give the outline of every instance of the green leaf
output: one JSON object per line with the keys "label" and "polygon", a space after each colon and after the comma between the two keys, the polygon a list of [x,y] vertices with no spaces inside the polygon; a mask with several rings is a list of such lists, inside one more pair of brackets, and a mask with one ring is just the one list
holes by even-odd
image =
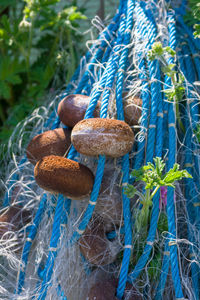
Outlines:
{"label": "green leaf", "polygon": [[165,212],[160,212],[158,223],[158,227],[157,225],[158,231],[160,231],[162,233],[164,231],[166,231],[167,233],[168,229],[168,223],[167,216]]}
{"label": "green leaf", "polygon": [[165,51],[173,57],[177,54],[176,53],[171,47],[168,46],[164,48],[164,52]]}
{"label": "green leaf", "polygon": [[178,73],[174,70],[174,67],[177,65],[173,64],[169,64],[169,65],[162,67],[162,71],[169,77],[171,78],[175,75],[174,74]]}
{"label": "green leaf", "polygon": [[180,180],[183,178],[192,178],[192,176],[186,171],[188,170],[180,170],[180,171],[178,170],[179,166],[178,164],[175,164],[172,170],[171,168],[167,173],[163,179],[166,185],[166,186],[170,184],[173,184],[175,181]]}
{"label": "green leaf", "polygon": [[16,84],[20,84],[22,81],[20,77],[19,76],[19,75],[12,74],[10,75],[6,78],[7,81],[14,85]]}
{"label": "green leaf", "polygon": [[71,21],[83,19],[87,19],[87,17],[81,13],[80,12],[76,12],[74,13],[69,16],[69,20]]}
{"label": "green leaf", "polygon": [[174,88],[172,87],[173,88],[165,89],[164,92],[166,95],[168,101],[174,101],[176,93]]}
{"label": "green leaf", "polygon": [[11,33],[10,21],[7,15],[4,14],[1,18],[1,23],[6,31],[9,33]]}
{"label": "green leaf", "polygon": [[124,193],[124,194],[128,196],[129,198],[133,198],[135,194],[136,190],[136,188],[132,185],[128,184],[126,188],[125,186]]}
{"label": "green leaf", "polygon": [[8,100],[11,96],[11,89],[8,83],[1,81],[0,82],[0,96],[4,97],[3,98]]}
{"label": "green leaf", "polygon": [[153,159],[156,167],[156,171],[157,173],[161,178],[162,174],[163,170],[164,170],[165,164],[163,160],[159,157],[157,157]]}
{"label": "green leaf", "polygon": [[143,168],[141,168],[137,170],[134,170],[131,172],[131,176],[134,177],[136,177],[136,181],[138,181],[142,179],[144,172]]}
{"label": "green leaf", "polygon": [[164,50],[161,42],[156,42],[152,45],[152,49],[148,52],[148,57],[151,61],[163,55],[164,54]]}
{"label": "green leaf", "polygon": [[200,38],[200,24],[196,24],[194,27],[195,31],[194,34],[195,38]]}
{"label": "green leaf", "polygon": [[196,129],[194,132],[194,134],[195,134],[198,141],[200,144],[200,124],[197,124]]}

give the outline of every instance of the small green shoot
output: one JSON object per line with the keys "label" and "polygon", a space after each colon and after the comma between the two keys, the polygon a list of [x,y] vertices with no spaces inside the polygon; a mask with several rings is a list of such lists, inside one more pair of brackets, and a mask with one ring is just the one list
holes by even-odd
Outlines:
{"label": "small green shoot", "polygon": [[200,145],[200,124],[197,124],[196,129],[194,132],[199,143]]}
{"label": "small green shoot", "polygon": [[167,62],[167,57],[175,57],[176,53],[175,51],[168,46],[163,48],[162,43],[158,42],[156,42],[152,45],[152,49],[148,52],[148,56],[149,60],[154,61],[152,60],[158,59],[162,64],[162,70],[164,74],[171,78],[172,86],[171,88],[163,90],[166,95],[168,101],[175,101],[176,105],[176,116],[180,127],[183,132],[185,132],[185,130],[180,118],[179,105],[179,100],[180,102],[183,98],[185,91],[184,84],[183,86],[184,80],[184,78],[182,74],[177,72],[175,69],[176,64],[171,64]]}

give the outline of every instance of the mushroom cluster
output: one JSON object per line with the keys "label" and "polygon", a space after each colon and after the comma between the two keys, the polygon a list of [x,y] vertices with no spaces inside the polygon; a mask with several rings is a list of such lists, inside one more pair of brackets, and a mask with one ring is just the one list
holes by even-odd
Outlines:
{"label": "mushroom cluster", "polygon": [[[94,156],[103,155],[113,158],[120,157],[131,151],[134,143],[134,134],[131,125],[138,123],[140,113],[137,109],[141,102],[135,103],[135,97],[132,104],[128,103],[135,112],[135,120],[128,118],[129,110],[125,105],[125,119],[130,121],[130,125],[125,122],[114,119],[103,119],[99,117],[100,107],[100,103],[98,102],[93,114],[94,118],[83,119],[90,101],[90,97],[83,95],[74,94],[66,97],[59,103],[57,112],[60,120],[67,128],[60,128],[44,132],[34,137],[30,142],[27,148],[27,158],[34,166],[34,173],[35,179],[38,185],[45,190],[55,194],[62,194],[71,199],[80,200],[89,196],[93,188],[94,180],[94,176],[90,168],[74,160],[66,158],[66,154],[71,144],[81,154],[88,156]],[[121,193],[118,180],[111,191],[109,188],[113,170],[104,173],[100,191],[94,214],[85,231],[79,240],[79,247],[82,254],[90,264],[97,267],[107,265],[115,261],[120,248],[118,244],[108,239],[106,234],[123,225],[122,216],[122,208]],[[91,288],[91,295],[95,294],[95,288]],[[111,282],[114,290],[116,287],[116,282]]]}

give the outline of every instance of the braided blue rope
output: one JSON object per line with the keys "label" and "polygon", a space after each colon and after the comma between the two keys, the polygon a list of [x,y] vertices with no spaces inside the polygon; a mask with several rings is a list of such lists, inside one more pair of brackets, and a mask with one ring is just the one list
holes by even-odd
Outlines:
{"label": "braided blue rope", "polygon": [[[146,62],[144,58],[142,53],[137,53],[138,59],[139,77],[140,78],[142,82],[141,84],[142,88],[141,93],[142,105],[141,126],[141,132],[140,130],[141,138],[142,140],[137,143],[138,148],[137,150],[137,154],[135,158],[135,162],[134,167],[135,169],[139,169],[142,165],[144,163],[145,149],[146,140],[145,138],[147,131],[148,123],[150,95],[147,72]],[[140,43],[141,38],[140,35],[140,29],[138,19],[136,19],[136,36],[137,40],[136,41],[136,46],[139,42]]]}
{"label": "braided blue rope", "polygon": [[181,25],[182,30],[190,36],[190,39],[192,39],[193,43],[197,49],[198,52],[200,49],[200,40],[197,38],[196,40],[193,35],[193,30],[186,25],[183,20],[183,16],[181,14],[179,17],[178,15],[177,22],[180,27]]}
{"label": "braided blue rope", "polygon": [[[187,149],[186,156],[190,157],[188,163],[192,165],[191,171],[190,171],[193,176],[192,182],[190,187],[193,201],[194,204],[198,202],[199,202],[199,198],[198,193],[194,192],[197,191],[199,192],[199,175],[200,171],[198,167],[199,163],[199,159],[196,153],[198,153],[199,147],[195,142],[194,137],[192,133],[191,127],[193,127],[191,123],[191,117],[198,122],[198,115],[196,109],[195,110],[195,114],[194,112],[191,108],[190,100],[189,101],[188,109],[190,117],[189,115],[189,118],[186,114],[185,118],[188,120],[186,124],[187,131],[186,136],[186,138],[188,134],[189,136],[190,137],[184,140],[188,143],[186,145]],[[185,76],[189,71],[187,67],[188,60],[187,60],[183,58],[181,61],[181,68]],[[196,211],[196,220],[198,227],[200,224],[200,220],[199,216],[200,212],[200,209],[197,205],[195,209]],[[191,99],[192,96],[190,88],[186,90],[186,94],[189,99]],[[190,76],[190,72],[189,75],[187,76]],[[185,50],[184,47],[183,50]],[[185,54],[185,52],[182,53]]]}
{"label": "braided blue rope", "polygon": [[[118,285],[117,292],[117,296],[120,300],[124,293],[125,288],[128,274],[129,263],[130,259],[132,244],[131,214],[130,209],[130,200],[124,193],[124,185],[128,183],[129,177],[129,155],[127,154],[123,157],[122,166],[122,170],[123,174],[122,183],[123,186],[122,191],[123,211],[125,234],[125,240],[124,251],[121,268]],[[126,23],[124,22],[122,29],[122,40],[123,46],[119,62],[119,67],[117,75],[116,90],[116,95],[117,117],[120,120],[124,120],[122,99],[122,95],[124,78],[124,73],[126,69],[129,50],[127,46],[129,45],[133,26],[133,13],[135,1],[130,0],[127,4]]]}
{"label": "braided blue rope", "polygon": [[[123,10],[122,13],[121,21],[119,29],[118,36],[116,43],[116,45],[114,46],[112,58],[112,63],[108,69],[108,75],[103,96],[101,110],[100,117],[102,118],[106,118],[107,111],[108,105],[108,100],[110,96],[110,92],[113,85],[113,84],[118,66],[119,63],[119,68],[120,68],[120,64],[119,62],[120,56],[120,51],[122,47],[123,35],[124,32],[126,27],[126,14],[125,16],[126,9],[126,5],[125,5]],[[127,8],[128,10],[128,6],[127,4]],[[122,106],[122,110],[123,112],[123,108]],[[115,96],[118,97],[118,96],[119,95]],[[123,49],[122,52],[123,54]]]}
{"label": "braided blue rope", "polygon": [[90,78],[90,74],[93,70],[94,69],[94,65],[100,60],[104,52],[105,46],[106,48],[109,42],[110,42],[112,38],[112,34],[113,34],[117,31],[119,24],[119,22],[118,21],[121,15],[121,10],[123,6],[124,2],[123,0],[122,2],[121,0],[118,14],[116,14],[113,20],[108,27],[107,29],[102,32],[101,37],[102,40],[100,45],[97,51],[95,56],[92,59],[85,73],[82,77],[80,81],[79,86],[76,92],[77,94],[81,93],[82,89],[86,86],[89,78]]}
{"label": "braided blue rope", "polygon": [[[155,83],[155,79],[158,79],[160,82],[160,74],[158,64],[156,61],[151,61],[153,62],[148,61],[148,65],[149,73],[150,77],[153,81],[150,88],[151,92],[151,110],[149,118],[149,124],[147,140],[146,158],[146,162],[151,161],[153,160],[154,150],[156,131],[156,124],[158,108],[158,105],[161,100],[160,96],[161,94],[161,85],[156,81]],[[141,25],[141,36],[147,37],[148,39],[147,49],[150,49],[152,45],[155,41],[157,34],[156,28],[153,27],[154,22],[150,22],[152,21],[146,16],[145,9],[145,5],[142,1],[141,3],[136,5],[136,15],[138,16],[140,27]],[[149,28],[149,30],[146,29]]]}
{"label": "braided blue rope", "polygon": [[46,207],[47,197],[47,196],[48,195],[44,194],[41,199],[38,209],[33,221],[33,225],[31,226],[29,234],[27,238],[23,249],[21,261],[21,265],[22,265],[19,272],[18,279],[17,293],[19,294],[23,291],[22,290],[24,283],[25,278],[26,266],[28,261],[28,257],[30,252],[31,247],[37,233],[38,227],[40,223]]}
{"label": "braided blue rope", "polygon": [[57,250],[60,234],[60,227],[62,218],[64,202],[64,198],[61,194],[58,197],[55,213],[51,238],[50,242],[48,258],[44,269],[43,276],[43,280],[42,282],[38,299],[45,299],[47,292],[47,291],[51,277],[53,270],[54,262],[57,255]]}
{"label": "braided blue rope", "polygon": [[[99,158],[96,175],[94,184],[89,203],[78,229],[75,231],[70,240],[70,245],[77,241],[85,230],[86,226],[87,226],[90,219],[94,210],[99,192],[104,170],[105,160],[105,156],[99,156]],[[116,67],[115,64],[116,62],[111,55],[109,59],[106,69],[99,84],[102,88],[106,87],[105,88],[103,95],[100,114],[101,118],[106,118],[109,98],[109,91],[112,86],[114,79],[113,72],[110,72]],[[85,119],[90,118],[92,115],[97,102],[101,94],[101,90],[95,90],[92,94],[90,103],[88,107],[85,115]],[[119,30],[123,27],[124,21],[122,16],[120,23]],[[122,39],[118,36],[119,42]],[[123,12],[126,6],[125,6],[122,11]]]}
{"label": "braided blue rope", "polygon": [[[153,205],[152,214],[151,218],[149,231],[146,244],[142,254],[137,263],[133,271],[129,275],[128,279],[131,283],[137,278],[147,262],[154,243],[155,236],[157,225],[158,218],[159,214],[159,194],[157,193],[153,199]],[[153,95],[159,88],[161,93],[161,87],[156,85],[156,83],[152,83],[151,92],[152,97],[151,104],[151,109],[150,122],[153,126],[151,132],[149,129],[147,140],[147,146],[146,157],[146,161],[150,161],[153,159],[154,149],[154,144],[150,142],[152,137],[155,141],[156,131],[155,131],[157,116],[157,109],[158,109],[156,101],[160,101],[158,103],[163,100],[159,96],[158,100]],[[145,6],[143,5],[142,9],[138,4],[136,13],[138,17],[141,17],[140,21],[141,27],[141,36],[148,34],[145,27],[150,20],[146,16],[144,12]],[[151,77],[156,76],[159,80],[159,72],[157,73],[156,65],[148,62],[149,69],[153,66],[153,72],[151,69]],[[152,34],[149,38],[152,42],[147,47],[151,48],[151,45],[154,41],[155,36],[156,32],[155,28],[152,30],[152,23],[150,26]],[[163,155],[162,154],[162,148],[157,148],[158,153],[155,153],[159,156]],[[163,129],[159,126],[162,126],[162,121],[157,124],[159,127],[158,133]],[[162,104],[160,104],[160,109],[162,108]],[[143,25],[145,19],[145,26]],[[160,146],[162,147],[162,141]],[[147,151],[153,151],[150,153]]]}
{"label": "braided blue rope", "polygon": [[78,240],[85,230],[92,216],[96,203],[98,197],[101,184],[104,171],[105,160],[105,156],[104,155],[100,155],[99,157],[96,174],[92,192],[91,194],[89,203],[80,223],[78,228],[73,234],[67,246],[71,246],[73,244]]}
{"label": "braided blue rope", "polygon": [[[194,194],[195,192],[195,187],[193,181],[194,180],[185,179],[185,196],[187,200],[186,202],[186,206],[189,218],[189,220],[191,224],[187,224],[188,230],[188,238],[191,243],[195,246],[199,245],[196,245],[195,236],[196,235],[191,228],[191,225],[195,227],[195,219],[196,214],[194,204],[196,202],[192,201],[196,198]],[[195,261],[191,263],[191,272],[192,282],[194,294],[194,298],[195,300],[199,299],[200,294],[199,293],[199,268],[196,261],[195,263]],[[192,172],[192,168],[188,166],[191,165],[191,161],[192,155],[189,147],[191,143],[190,135],[188,133],[186,136],[186,141],[185,160],[186,170],[191,174]],[[196,247],[190,246],[190,258],[195,258],[195,254],[197,258],[198,257],[198,253],[196,253],[195,248]]]}
{"label": "braided blue rope", "polygon": [[[193,175],[193,179],[184,179],[185,185],[185,196],[187,200],[186,202],[186,206],[189,218],[190,224],[198,229],[199,210],[194,206],[199,200],[198,193],[196,192],[198,189],[194,179],[194,168],[192,168],[194,162],[193,158],[194,154],[192,144],[192,131],[190,126],[189,119],[186,112],[184,119],[185,127],[187,130],[185,140],[185,167],[188,172]],[[191,271],[192,283],[194,295],[194,300],[199,299],[200,295],[199,290],[199,267],[195,261],[191,263]],[[187,224],[188,230],[188,240],[195,246],[199,246],[196,243],[195,238],[196,234],[191,230],[191,225]],[[186,67],[187,61],[182,58],[181,65],[181,69],[185,75],[186,73]],[[196,252],[194,247],[190,245],[190,255],[198,257],[198,253],[194,253]]]}
{"label": "braided blue rope", "polygon": [[[174,192],[173,188],[168,187],[167,196],[167,210],[169,238],[170,252],[170,258],[172,278],[174,286],[176,298],[183,298],[183,294],[181,284],[179,271],[179,267],[177,251],[176,240],[176,232],[175,213],[174,196]],[[176,142],[177,144],[176,138],[175,121],[175,117],[174,104],[170,102],[169,107],[168,119],[169,135],[169,151],[167,169],[168,170],[173,167],[176,160]],[[174,51],[176,48],[176,38],[175,19],[173,14],[168,14],[169,26],[168,24],[169,36],[169,45]]]}

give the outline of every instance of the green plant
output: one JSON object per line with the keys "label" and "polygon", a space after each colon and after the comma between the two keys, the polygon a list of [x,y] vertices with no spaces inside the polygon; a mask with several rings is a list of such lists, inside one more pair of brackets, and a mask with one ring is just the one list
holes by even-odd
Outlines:
{"label": "green plant", "polygon": [[[163,187],[171,187],[175,188],[174,184],[177,180],[181,180],[183,178],[193,178],[186,170],[180,170],[179,164],[175,163],[172,169],[165,173],[165,162],[159,157],[154,158],[154,163],[149,162],[144,166],[137,170],[133,170],[131,174],[135,179],[136,181],[140,181],[144,182],[145,186],[145,193],[143,194],[136,189],[133,185],[128,184],[125,190],[125,194],[130,198],[133,198],[136,193],[140,198],[141,209],[135,209],[135,234],[137,234],[139,238],[136,240],[134,250],[132,254],[132,258],[130,268],[133,268],[135,264],[138,260],[142,253],[144,244],[146,240],[152,207],[152,200],[156,193]],[[158,278],[161,267],[161,254],[159,244],[156,244],[154,253],[148,267],[148,274],[151,280],[154,280]],[[161,210],[162,206],[160,206],[160,212],[157,229],[158,229],[158,237],[160,242],[160,236],[163,232],[168,230],[167,216],[165,212]]]}
{"label": "green plant", "polygon": [[174,57],[175,57],[176,53],[174,50],[169,47],[163,47],[161,42],[156,42],[152,45],[152,49],[148,52],[148,58],[152,61],[156,59],[157,59],[161,62],[163,67],[162,68],[163,73],[169,77],[170,77],[172,83],[172,87],[168,89],[165,89],[164,92],[166,95],[168,101],[174,101],[176,106],[176,115],[180,129],[184,132],[185,132],[185,130],[180,117],[179,107],[179,103],[183,98],[185,91],[185,89],[183,85],[184,81],[184,78],[182,74],[177,72],[175,69],[176,64],[169,64],[167,61],[167,56]]}
{"label": "green plant", "polygon": [[200,145],[200,124],[197,124],[196,129],[194,132],[199,143]]}
{"label": "green plant", "polygon": [[194,33],[195,38],[200,38],[200,23],[199,25],[200,19],[200,1],[198,0],[189,0],[188,3],[188,12],[185,18],[185,20],[190,24],[188,25],[193,25],[195,30]]}
{"label": "green plant", "polygon": [[[42,103],[49,87],[54,83],[53,88],[57,89],[69,80],[76,68],[80,53],[82,52],[81,45],[82,36],[77,30],[79,26],[77,21],[86,18],[75,6],[71,6],[63,0],[30,0],[14,1],[1,1],[0,12],[2,12],[0,19],[0,53],[1,57],[0,66],[0,125],[3,125],[0,134],[0,140],[8,138],[12,128],[36,107]],[[9,115],[9,120],[6,119]]]}
{"label": "green plant", "polygon": [[[133,170],[131,174],[135,179],[137,181],[141,181],[145,183],[145,193],[143,196],[140,192],[140,203],[143,205],[137,217],[136,224],[137,231],[139,232],[143,230],[146,236],[148,226],[149,212],[152,205],[152,200],[155,195],[162,186],[167,187],[169,186],[175,188],[174,184],[176,180],[180,180],[183,178],[193,178],[186,170],[179,170],[179,164],[175,163],[172,169],[171,169],[166,173],[164,173],[165,163],[159,156],[154,159],[154,164],[149,162],[147,165],[142,167],[138,170]],[[125,193],[130,199],[135,195],[136,191],[135,186],[128,184]]]}

